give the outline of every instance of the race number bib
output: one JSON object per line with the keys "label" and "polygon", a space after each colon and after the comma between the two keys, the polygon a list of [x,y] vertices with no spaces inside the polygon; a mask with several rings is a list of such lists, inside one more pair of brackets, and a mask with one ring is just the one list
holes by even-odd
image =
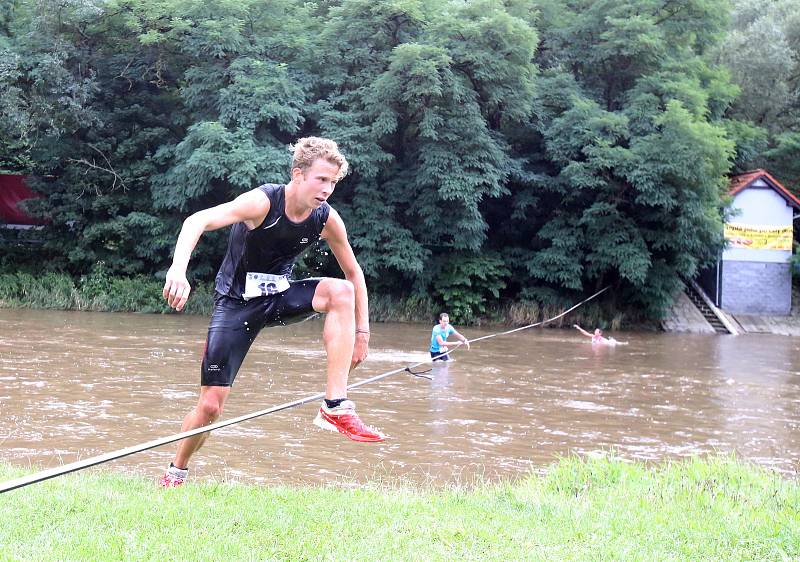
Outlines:
{"label": "race number bib", "polygon": [[286,291],[291,286],[286,276],[282,275],[275,275],[253,272],[246,273],[245,288],[242,298],[246,300],[253,298],[277,294]]}

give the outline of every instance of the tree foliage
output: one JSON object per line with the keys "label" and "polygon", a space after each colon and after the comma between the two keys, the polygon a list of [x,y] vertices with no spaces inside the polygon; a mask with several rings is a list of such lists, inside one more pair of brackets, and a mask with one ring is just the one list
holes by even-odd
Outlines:
{"label": "tree foliage", "polygon": [[797,132],[800,128],[800,4],[791,0],[735,0],[732,20],[728,34],[715,51],[715,58],[729,68],[732,80],[742,91],[730,108],[728,114],[735,124],[733,137],[737,142],[737,168],[741,171],[756,167],[767,167],[775,175],[797,190],[800,185],[800,166],[798,162],[800,136]]}
{"label": "tree foliage", "polygon": [[[28,174],[43,197],[30,208],[50,220],[42,253],[49,267],[84,274],[101,262],[111,273],[157,275],[166,269],[181,220],[191,212],[225,201],[262,183],[287,180],[290,142],[312,133],[336,138],[352,163],[352,173],[339,184],[331,201],[343,216],[372,291],[394,295],[429,295],[466,321],[485,313],[489,304],[514,299],[560,304],[610,284],[610,306],[657,316],[668,306],[682,276],[690,277],[716,256],[721,244],[721,202],[730,169],[756,162],[772,163],[779,174],[799,174],[797,154],[797,10],[790,1],[738,0],[732,13],[722,0],[633,1],[481,0],[276,0],[268,6],[258,0],[16,0],[0,8],[0,154],[3,170]],[[211,279],[219,263],[226,235],[217,231],[200,244],[191,263],[194,277]],[[308,273],[338,274],[330,254],[322,249],[301,264]],[[767,97],[759,97],[758,72],[776,83]],[[769,46],[752,39],[768,33],[777,40]]]}

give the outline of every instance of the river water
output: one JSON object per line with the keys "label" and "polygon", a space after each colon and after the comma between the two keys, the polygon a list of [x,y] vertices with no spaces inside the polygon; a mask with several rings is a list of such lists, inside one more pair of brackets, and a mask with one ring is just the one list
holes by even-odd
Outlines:
{"label": "river water", "polygon": [[[401,373],[350,391],[365,422],[383,430],[389,437],[383,444],[358,444],[312,425],[318,404],[308,404],[215,431],[191,463],[193,476],[208,480],[274,484],[357,484],[373,481],[458,485],[517,478],[569,454],[614,454],[617,458],[657,461],[729,451],[790,477],[800,471],[800,343],[791,337],[766,335],[720,336],[633,333],[613,334],[630,344],[614,348],[594,346],[575,331],[533,329],[488,339],[453,354],[454,362],[434,367],[431,381]],[[0,309],[0,460],[22,467],[48,468],[178,433],[183,416],[195,405],[207,318],[187,315],[151,315]],[[243,415],[324,391],[325,372],[320,319],[262,331],[238,375],[223,418]],[[431,326],[424,324],[373,324],[370,358],[351,375],[351,383],[426,359]],[[103,468],[157,478],[174,455],[174,443],[106,464]],[[456,326],[470,339],[499,331]]]}

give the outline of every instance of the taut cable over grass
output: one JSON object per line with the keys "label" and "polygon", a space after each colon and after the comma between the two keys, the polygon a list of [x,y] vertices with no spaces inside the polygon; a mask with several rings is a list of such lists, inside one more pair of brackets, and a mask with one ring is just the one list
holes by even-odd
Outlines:
{"label": "taut cable over grass", "polygon": [[[0,494],[62,475],[81,470],[140,452],[151,449],[204,433],[305,404],[324,398],[326,393],[322,392],[310,396],[202,427],[147,442],[46,470],[0,484]],[[543,325],[559,319],[605,292],[610,287],[606,287],[561,313],[548,319],[517,328],[480,337],[469,342],[473,343]],[[425,377],[422,373],[411,371],[416,367],[428,363],[441,356],[453,352],[452,350],[412,365],[389,371],[348,385],[348,391],[403,372],[408,372],[414,375]]]}

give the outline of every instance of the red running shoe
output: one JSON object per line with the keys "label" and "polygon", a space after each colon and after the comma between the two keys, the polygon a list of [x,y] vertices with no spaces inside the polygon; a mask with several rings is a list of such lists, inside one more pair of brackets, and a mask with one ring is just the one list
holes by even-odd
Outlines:
{"label": "red running shoe", "polygon": [[159,487],[168,488],[177,487],[185,483],[188,478],[188,469],[180,469],[171,465],[163,476],[159,479],[158,483]]}
{"label": "red running shoe", "polygon": [[359,442],[379,442],[384,440],[385,436],[380,432],[364,424],[355,411],[355,405],[351,400],[346,400],[338,406],[334,408],[328,408],[324,401],[313,423],[324,430],[337,431],[352,440]]}

